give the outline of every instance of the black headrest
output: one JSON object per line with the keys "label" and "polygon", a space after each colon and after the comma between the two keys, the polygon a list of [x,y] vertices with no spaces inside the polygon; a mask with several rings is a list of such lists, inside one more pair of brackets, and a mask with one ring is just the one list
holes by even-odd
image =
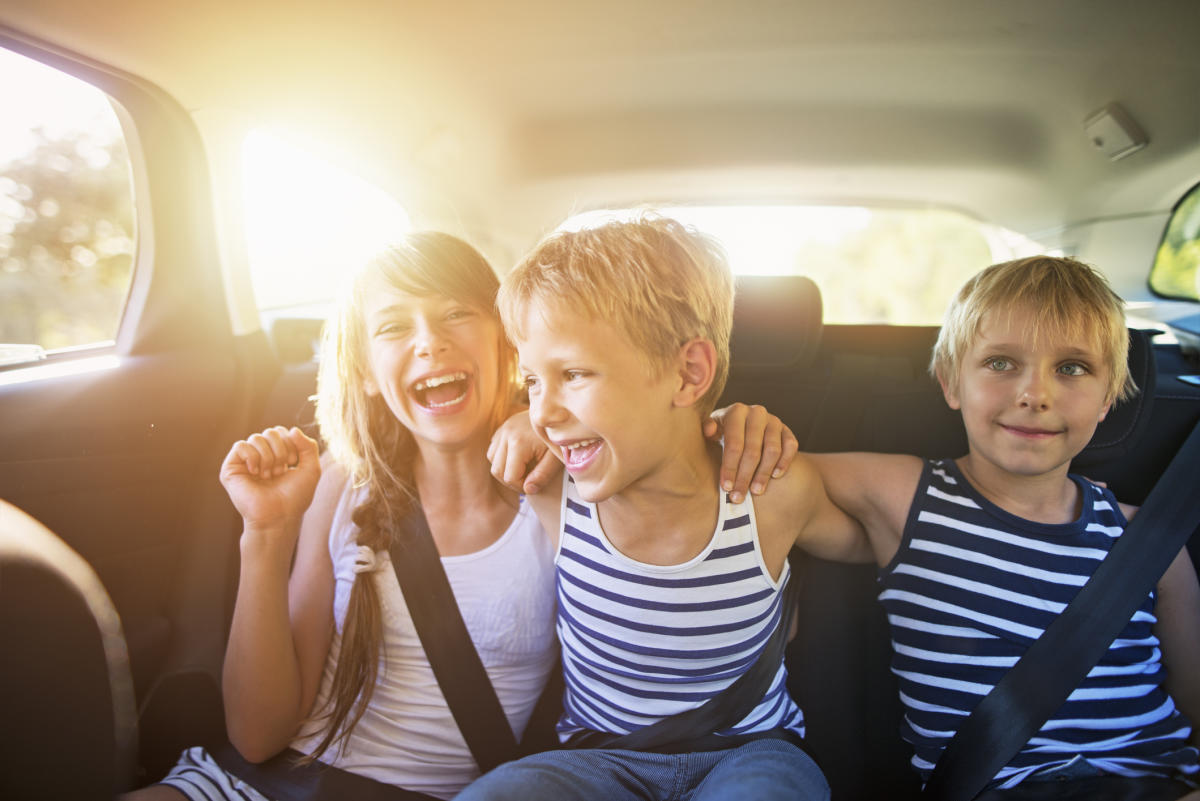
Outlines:
{"label": "black headrest", "polygon": [[1122,458],[1132,450],[1148,425],[1156,389],[1157,370],[1154,357],[1152,338],[1154,332],[1137,329],[1129,329],[1130,336],[1128,365],[1131,376],[1139,389],[1133,398],[1114,405],[1105,418],[1098,426],[1089,445],[1072,461],[1075,468]]}
{"label": "black headrest", "polygon": [[736,370],[759,369],[803,368],[810,365],[820,344],[822,325],[822,307],[819,289],[811,279],[803,276],[738,276],[736,284],[734,318],[731,343],[731,364]]}

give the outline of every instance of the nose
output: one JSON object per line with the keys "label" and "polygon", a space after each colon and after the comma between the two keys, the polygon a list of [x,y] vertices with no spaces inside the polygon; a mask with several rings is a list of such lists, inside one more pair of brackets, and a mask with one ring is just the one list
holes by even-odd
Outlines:
{"label": "nose", "polygon": [[414,320],[415,332],[414,345],[417,355],[424,358],[430,358],[443,352],[449,347],[448,343],[436,322],[424,317],[418,317]]}
{"label": "nose", "polygon": [[539,386],[535,391],[530,391],[530,406],[529,410],[531,424],[540,429],[548,429],[560,424],[566,419],[567,415],[565,408],[561,404],[558,391],[547,382]]}
{"label": "nose", "polygon": [[1051,404],[1053,392],[1053,380],[1040,369],[1030,369],[1020,387],[1017,403],[1022,408],[1037,411],[1047,410]]}

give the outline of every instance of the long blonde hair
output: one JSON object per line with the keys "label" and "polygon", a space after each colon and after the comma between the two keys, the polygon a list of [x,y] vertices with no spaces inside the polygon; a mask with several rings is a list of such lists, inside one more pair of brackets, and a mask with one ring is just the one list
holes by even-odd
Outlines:
{"label": "long blonde hair", "polygon": [[[371,257],[355,276],[323,331],[317,386],[316,414],[322,438],[332,458],[345,469],[356,486],[366,488],[365,499],[354,511],[352,520],[359,529],[357,543],[376,551],[387,550],[397,534],[398,523],[419,503],[413,472],[416,442],[379,395],[367,393],[367,379],[371,375],[365,323],[366,300],[372,288],[384,283],[414,297],[444,296],[484,311],[499,322],[494,304],[499,281],[484,257],[466,242],[442,232],[415,232]],[[381,602],[371,572],[357,576],[350,595],[338,660],[326,706],[314,714],[322,720],[322,740],[305,761],[316,759],[334,744],[343,749],[348,735],[364,714],[375,689],[382,645]],[[496,338],[500,385],[492,410],[492,426],[497,426],[507,415],[517,394],[516,354],[502,334]]]}

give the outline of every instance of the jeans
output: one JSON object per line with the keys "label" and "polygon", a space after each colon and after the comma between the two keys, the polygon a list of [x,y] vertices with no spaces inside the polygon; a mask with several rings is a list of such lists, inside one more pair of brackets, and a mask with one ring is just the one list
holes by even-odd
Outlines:
{"label": "jeans", "polygon": [[518,801],[711,801],[730,799],[829,801],[830,789],[820,769],[801,749],[781,739],[759,739],[728,750],[674,754],[598,749],[560,750],[541,753],[500,766],[477,780],[456,797],[456,801],[505,800]]}

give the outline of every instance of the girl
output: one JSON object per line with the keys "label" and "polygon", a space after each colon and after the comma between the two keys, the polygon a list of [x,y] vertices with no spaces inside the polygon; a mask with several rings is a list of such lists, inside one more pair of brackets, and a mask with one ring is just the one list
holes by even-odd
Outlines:
{"label": "girl", "polygon": [[[447,706],[412,625],[388,556],[391,531],[417,503],[423,511],[464,620],[514,732],[521,735],[555,661],[553,564],[549,542],[521,495],[492,478],[484,454],[493,432],[518,402],[514,351],[508,346],[493,306],[499,282],[483,257],[463,241],[441,233],[416,233],[374,257],[355,279],[324,334],[318,378],[317,417],[328,454],[320,460],[316,443],[297,429],[272,428],[233,445],[221,466],[221,480],[243,520],[240,582],[224,666],[223,689],[229,740],[249,763],[263,762],[288,748],[352,774],[412,791],[412,798],[451,798],[479,773]],[[163,783],[133,794],[139,799],[266,799],[265,795],[221,767],[202,747],[187,750]],[[761,410],[738,406],[724,425],[749,438],[745,455],[729,448],[724,475],[737,474],[737,492],[746,491],[763,435],[781,458],[770,467],[785,470],[795,447],[789,433]],[[509,463],[519,444],[508,445]]]}

